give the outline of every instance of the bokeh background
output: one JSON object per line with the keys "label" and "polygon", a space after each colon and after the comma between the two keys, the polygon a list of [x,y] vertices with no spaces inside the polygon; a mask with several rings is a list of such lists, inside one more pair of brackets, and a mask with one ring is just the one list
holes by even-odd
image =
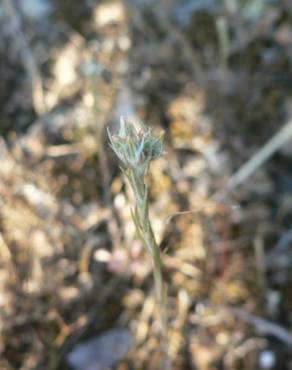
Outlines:
{"label": "bokeh background", "polygon": [[[292,3],[288,0],[103,0],[0,0],[0,11],[0,359],[0,370],[125,370],[160,369],[161,351],[151,265],[135,232],[130,210],[133,199],[108,142],[106,127],[116,131],[121,116],[134,121],[141,120],[158,132],[164,131],[166,155],[152,164],[149,178],[151,220],[162,255],[165,278],[168,286],[169,338],[173,370],[246,369],[292,369],[292,171],[292,145],[289,125],[280,142],[275,139],[292,116]],[[277,144],[269,146],[265,163],[259,160],[259,154],[270,140]],[[239,177],[233,176],[252,158]]]}

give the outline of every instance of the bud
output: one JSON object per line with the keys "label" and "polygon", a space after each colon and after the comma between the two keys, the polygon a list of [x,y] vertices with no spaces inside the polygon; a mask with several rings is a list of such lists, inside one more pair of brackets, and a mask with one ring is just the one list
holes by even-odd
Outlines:
{"label": "bud", "polygon": [[153,130],[142,123],[136,124],[127,121],[121,117],[119,130],[117,134],[112,134],[108,129],[108,134],[111,145],[112,148],[124,166],[124,170],[132,169],[141,176],[145,175],[148,169],[150,161],[157,159],[164,154],[163,141],[162,136],[154,135]]}

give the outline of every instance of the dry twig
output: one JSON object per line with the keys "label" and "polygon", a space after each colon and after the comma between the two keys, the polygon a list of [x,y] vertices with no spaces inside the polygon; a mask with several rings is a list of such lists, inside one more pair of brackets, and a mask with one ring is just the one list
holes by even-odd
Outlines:
{"label": "dry twig", "polygon": [[32,93],[33,103],[35,110],[38,114],[42,114],[46,113],[47,109],[44,94],[42,80],[36,60],[30,47],[27,39],[21,28],[21,21],[19,16],[15,8],[12,0],[3,0],[3,5],[7,16],[10,20],[12,31],[16,46],[23,60],[24,65],[28,75],[30,77],[32,85]]}
{"label": "dry twig", "polygon": [[261,318],[242,309],[237,308],[233,307],[227,307],[222,310],[232,314],[239,319],[247,322],[252,325],[262,334],[269,335],[273,336],[278,339],[292,349],[292,334],[284,328],[277,324],[269,321],[269,320]]}

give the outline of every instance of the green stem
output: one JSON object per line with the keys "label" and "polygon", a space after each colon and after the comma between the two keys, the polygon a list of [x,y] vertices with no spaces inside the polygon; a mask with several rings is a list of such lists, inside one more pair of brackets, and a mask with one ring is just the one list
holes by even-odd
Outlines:
{"label": "green stem", "polygon": [[127,175],[135,196],[136,202],[138,222],[134,222],[140,227],[139,233],[148,253],[152,263],[156,294],[159,310],[159,317],[161,326],[163,349],[165,356],[163,368],[165,370],[170,369],[170,363],[168,351],[168,326],[167,303],[166,288],[163,280],[161,256],[159,248],[155,239],[149,216],[147,187],[144,182],[144,178],[136,175],[131,169],[127,174]]}

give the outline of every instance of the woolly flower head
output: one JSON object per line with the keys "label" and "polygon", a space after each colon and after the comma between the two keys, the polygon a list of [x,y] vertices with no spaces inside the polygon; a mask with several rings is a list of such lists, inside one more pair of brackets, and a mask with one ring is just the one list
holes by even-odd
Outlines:
{"label": "woolly flower head", "polygon": [[119,130],[117,134],[113,134],[108,130],[109,137],[112,148],[124,166],[125,170],[132,169],[140,175],[144,176],[148,169],[150,161],[157,159],[164,154],[163,142],[162,135],[158,136],[154,134],[152,129],[142,123],[137,124],[132,122],[127,121],[121,117]]}

